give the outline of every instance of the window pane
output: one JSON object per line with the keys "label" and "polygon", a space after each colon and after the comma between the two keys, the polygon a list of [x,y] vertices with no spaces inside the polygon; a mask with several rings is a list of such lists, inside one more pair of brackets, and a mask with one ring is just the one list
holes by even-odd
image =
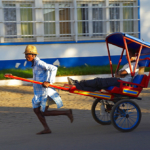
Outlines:
{"label": "window pane", "polygon": [[[133,19],[133,7],[124,7],[123,10],[123,19]],[[123,32],[133,32],[133,21],[127,20],[128,21],[123,21]],[[133,6],[133,3],[124,3],[123,6]]]}
{"label": "window pane", "polygon": [[71,23],[66,21],[69,20],[70,20],[70,7],[69,9],[70,5],[71,4],[59,4],[59,20],[63,22],[60,22],[60,34],[71,34]]}
{"label": "window pane", "polygon": [[[119,4],[113,3],[108,6],[112,6],[109,10],[109,12],[110,20],[112,19],[113,20],[113,19],[116,20],[120,18],[119,15],[120,17],[120,12],[119,8],[115,7],[113,9],[113,6],[119,6]],[[120,30],[120,21],[114,21],[110,21],[110,25],[110,32],[119,32]]]}
{"label": "window pane", "polygon": [[[102,6],[101,4],[94,4],[91,6],[96,7],[92,9],[92,20],[94,20],[93,23],[93,33],[103,33],[103,22],[102,21],[98,21],[98,20],[102,20],[103,18],[103,9],[102,8],[98,8]],[[95,34],[95,36],[98,36],[100,34]]]}
{"label": "window pane", "polygon": [[[44,13],[44,21],[55,21],[55,4],[44,4],[43,15]],[[44,34],[55,34],[55,22],[45,22],[44,25]]]}
{"label": "window pane", "polygon": [[[20,11],[20,20],[23,21],[32,21],[33,20],[32,17],[32,8],[21,8]],[[33,35],[33,23],[27,22],[29,23],[21,23],[21,35]],[[32,5],[30,4],[21,4],[20,7],[32,7]]]}
{"label": "window pane", "polygon": [[[10,7],[15,7],[15,4],[6,4],[2,5],[4,6],[4,21],[15,21],[16,22],[16,8],[12,8]],[[16,23],[11,22],[6,22],[8,23],[4,23],[5,29],[5,35],[16,35],[17,34],[17,30]],[[7,8],[8,7],[10,8]]]}
{"label": "window pane", "polygon": [[77,4],[79,5],[77,6],[82,8],[78,8],[77,13],[77,19],[81,21],[78,21],[78,32],[80,35],[80,33],[84,36],[90,36],[86,33],[89,33],[89,29],[88,18],[88,10],[87,6],[88,8],[88,4]]}

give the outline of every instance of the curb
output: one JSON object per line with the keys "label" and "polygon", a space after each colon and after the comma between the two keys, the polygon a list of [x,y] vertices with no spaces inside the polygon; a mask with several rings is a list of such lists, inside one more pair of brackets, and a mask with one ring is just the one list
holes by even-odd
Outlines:
{"label": "curb", "polygon": [[[98,77],[101,78],[106,78],[111,77],[111,74],[101,74],[103,75],[98,74],[96,75],[91,75],[75,76],[66,76],[56,77],[55,79],[55,83],[53,84],[60,83],[67,83],[68,81],[67,82],[67,77],[69,77],[75,80],[80,80],[78,81],[83,80],[88,80],[93,79]],[[10,80],[0,80],[0,86],[11,86],[26,85],[31,85],[33,84],[29,82],[25,82],[20,80],[12,79],[8,79]],[[144,73],[147,75],[150,73],[148,72]],[[31,79],[32,81],[32,78],[28,78]]]}
{"label": "curb", "polygon": [[[66,76],[56,77],[55,79],[55,83],[64,83],[68,82],[67,79],[67,77],[69,77],[73,79],[81,81],[79,80],[87,80],[99,77],[100,78],[104,78],[111,77],[111,75],[109,74],[104,74],[102,75],[91,75],[77,76]],[[9,79],[7,80],[0,80],[0,86],[11,86],[26,85],[31,85],[33,84],[29,82],[25,82],[20,80],[13,79]],[[31,79],[32,81],[32,78],[28,78]]]}

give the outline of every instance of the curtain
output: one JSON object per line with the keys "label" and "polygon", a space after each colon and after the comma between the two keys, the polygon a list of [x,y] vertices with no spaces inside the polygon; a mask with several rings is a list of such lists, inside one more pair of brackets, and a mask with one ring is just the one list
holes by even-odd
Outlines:
{"label": "curtain", "polygon": [[[43,15],[44,13],[44,21],[55,21],[55,4],[44,4]],[[44,34],[55,34],[55,22],[45,22],[44,25]]]}
{"label": "curtain", "polygon": [[[133,19],[133,7],[129,7],[128,9],[128,7],[124,7],[123,10],[123,19]],[[133,32],[133,21],[123,21],[123,32]],[[133,6],[133,3],[124,3],[123,6]]]}
{"label": "curtain", "polygon": [[71,32],[71,23],[69,22],[68,23],[67,20],[69,21],[70,20],[70,8],[62,8],[65,7],[70,7],[70,4],[65,4],[61,3],[63,4],[59,4],[59,20],[61,21],[67,21],[66,22],[60,22],[60,34],[70,34]]}
{"label": "curtain", "polygon": [[[102,20],[103,19],[102,15],[103,17],[103,12],[102,8],[93,8],[92,11],[93,11],[92,15],[93,13],[92,19],[95,20]],[[93,33],[103,33],[103,26],[102,23],[103,25],[102,21],[93,21]],[[91,5],[93,6],[97,6],[97,7],[100,5],[96,4]],[[95,36],[99,36],[101,34],[97,35],[99,34],[95,34]]]}
{"label": "curtain", "polygon": [[[32,16],[32,8],[21,8],[20,11],[20,18],[21,16],[20,20],[23,21],[33,21]],[[33,23],[21,23],[21,35],[29,35],[33,35]],[[32,5],[30,4],[21,4],[20,7],[32,7]],[[29,37],[32,38],[31,36]],[[27,38],[29,38],[28,36]]]}
{"label": "curtain", "polygon": [[[78,8],[77,11],[77,20],[82,20],[82,8]],[[78,34],[82,33],[83,32],[82,29],[82,22],[78,22]],[[79,36],[81,36],[80,34]]]}
{"label": "curtain", "polygon": [[[84,34],[85,32],[84,36],[90,36],[86,33],[89,33],[89,22],[88,21],[84,21],[84,20],[88,20],[88,8],[82,8],[82,18],[83,22],[82,23],[82,29]],[[82,7],[88,7],[88,4],[82,4]]]}
{"label": "curtain", "polygon": [[[110,19],[120,19],[120,8],[114,7],[113,9],[112,7],[109,9],[109,13]],[[120,21],[110,21],[110,32],[119,32],[120,30]],[[115,3],[114,4],[110,4],[110,6],[115,6],[119,6],[119,4]]]}

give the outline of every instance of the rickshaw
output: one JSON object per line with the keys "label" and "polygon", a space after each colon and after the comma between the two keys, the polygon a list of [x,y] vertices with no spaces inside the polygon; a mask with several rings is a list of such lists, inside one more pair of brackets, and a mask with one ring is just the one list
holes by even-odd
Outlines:
{"label": "rickshaw", "polygon": [[[88,96],[95,98],[95,100],[92,105],[91,112],[94,119],[97,123],[104,125],[108,125],[112,123],[117,130],[125,132],[131,131],[136,128],[139,124],[141,120],[141,111],[139,107],[133,100],[142,100],[140,99],[142,98],[138,97],[141,92],[143,88],[147,88],[150,77],[150,73],[149,71],[149,75],[144,74],[144,71],[145,67],[150,67],[150,59],[148,58],[140,59],[141,54],[142,55],[146,55],[150,54],[150,43],[141,40],[124,33],[118,32],[116,32],[111,34],[106,37],[106,46],[107,48],[109,61],[112,78],[114,77],[114,75],[111,58],[109,44],[111,44],[118,47],[122,50],[121,55],[116,69],[116,73],[118,71],[125,51],[126,51],[127,58],[129,65],[132,78],[132,82],[126,82],[121,80],[117,80],[120,82],[120,87],[114,86],[108,87],[107,89],[103,89],[99,91],[94,92],[79,90],[73,85],[65,84],[62,86],[50,85],[50,87],[59,89],[70,92],[70,93]],[[128,49],[132,49],[136,54],[137,57],[135,66],[134,70],[132,70],[131,63],[129,59],[129,54]],[[42,82],[40,82],[19,77],[15,76],[11,74],[5,74],[5,77],[10,78],[16,79],[28,82],[30,82],[38,84],[42,84]],[[137,64],[139,67],[139,74],[134,77],[136,68],[137,68]]]}
{"label": "rickshaw", "polygon": [[[120,84],[120,87],[111,86],[105,90],[114,95],[113,102],[115,103],[110,113],[110,119],[115,128],[119,130],[120,131],[127,132],[131,131],[136,128],[139,124],[141,120],[141,111],[139,107],[132,99],[139,100],[143,99],[139,97],[138,97],[141,92],[143,88],[147,88],[148,86],[149,81],[150,77],[150,71],[148,75],[144,74],[145,69],[146,67],[150,67],[150,59],[147,57],[143,59],[140,59],[140,56],[145,55],[149,55],[150,53],[150,43],[142,41],[143,40],[138,39],[127,34],[121,33],[113,33],[106,37],[106,42],[108,53],[111,71],[112,77],[114,77],[112,66],[111,57],[110,58],[109,44],[115,45],[116,46],[122,49],[122,51],[116,71],[117,72],[123,56],[124,50],[126,51],[127,59],[129,64],[132,80],[132,82],[126,82],[119,80]],[[131,63],[129,59],[129,54],[128,50],[130,49],[136,53],[137,57],[134,70],[132,70],[131,65]],[[134,76],[137,65],[139,66],[139,70],[138,75]]]}

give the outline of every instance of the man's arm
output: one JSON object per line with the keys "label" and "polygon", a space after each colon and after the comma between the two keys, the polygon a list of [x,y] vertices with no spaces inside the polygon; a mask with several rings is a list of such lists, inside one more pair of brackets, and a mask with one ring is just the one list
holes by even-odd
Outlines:
{"label": "man's arm", "polygon": [[115,75],[115,77],[119,78],[123,78],[128,74],[126,70],[121,70],[123,71],[118,71]]}
{"label": "man's arm", "polygon": [[44,70],[45,70],[45,78],[43,84],[44,87],[48,87],[50,83],[51,84],[55,82],[55,78],[57,71],[57,67],[53,65],[45,63],[44,61],[40,61],[39,66],[41,68]]}

